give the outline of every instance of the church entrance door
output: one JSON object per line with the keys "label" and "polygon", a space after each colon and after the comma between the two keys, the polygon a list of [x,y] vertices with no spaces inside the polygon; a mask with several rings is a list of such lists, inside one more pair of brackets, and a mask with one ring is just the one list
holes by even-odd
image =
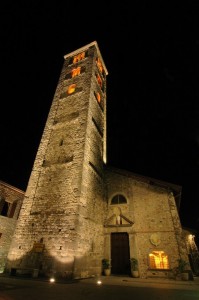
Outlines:
{"label": "church entrance door", "polygon": [[124,232],[120,233],[111,233],[111,272],[113,275],[116,274],[121,275],[130,274],[130,259],[129,242],[129,238],[128,233]]}

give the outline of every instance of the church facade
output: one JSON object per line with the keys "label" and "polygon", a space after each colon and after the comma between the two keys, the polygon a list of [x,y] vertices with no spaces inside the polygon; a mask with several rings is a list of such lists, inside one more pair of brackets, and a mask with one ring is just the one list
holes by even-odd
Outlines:
{"label": "church facade", "polygon": [[54,273],[61,277],[68,278],[84,278],[102,274],[102,259],[107,257],[111,262],[111,273],[116,275],[125,274],[130,274],[130,258],[134,257],[138,260],[139,276],[143,278],[154,277],[169,277],[179,258],[189,261],[186,244],[183,237],[179,214],[181,187],[176,185],[143,176],[109,166],[107,162],[106,109],[106,80],[108,73],[97,43],[95,41],[65,56],[63,66],[38,150],[29,180],[7,258],[6,271],[16,268],[38,269],[40,274],[46,275]]}

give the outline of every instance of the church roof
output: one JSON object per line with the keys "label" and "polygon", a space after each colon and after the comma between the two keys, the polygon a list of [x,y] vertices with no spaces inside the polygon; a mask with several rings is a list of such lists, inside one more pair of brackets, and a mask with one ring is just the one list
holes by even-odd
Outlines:
{"label": "church roof", "polygon": [[117,174],[120,175],[137,180],[138,181],[146,183],[157,187],[162,188],[168,191],[168,192],[172,192],[175,198],[176,204],[179,211],[181,198],[182,187],[179,185],[178,185],[164,181],[150,177],[141,175],[130,171],[114,167],[109,165],[105,165],[105,170],[109,172],[119,173]]}

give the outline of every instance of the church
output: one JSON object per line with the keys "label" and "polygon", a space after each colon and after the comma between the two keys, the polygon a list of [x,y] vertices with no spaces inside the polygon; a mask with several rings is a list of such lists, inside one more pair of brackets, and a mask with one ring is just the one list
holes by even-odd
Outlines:
{"label": "church", "polygon": [[[4,272],[10,272],[14,270],[38,270],[38,275],[47,276],[52,273],[61,278],[85,278],[102,275],[102,259],[108,259],[111,263],[111,275],[130,275],[130,258],[136,258],[138,262],[139,278],[146,278],[153,277],[170,278],[179,258],[185,260],[190,270],[190,248],[185,239],[179,216],[181,193],[181,187],[176,185],[152,178],[145,177],[128,171],[109,166],[107,162],[107,155],[106,80],[108,72],[96,40],[64,56],[63,66],[30,176],[27,188],[25,192],[14,189],[16,195],[20,204],[20,212],[9,193],[13,188],[1,181],[0,188],[1,199],[9,198],[10,206],[6,208],[8,213],[15,217],[12,224],[13,234],[1,267]],[[9,215],[4,214],[1,218]]]}

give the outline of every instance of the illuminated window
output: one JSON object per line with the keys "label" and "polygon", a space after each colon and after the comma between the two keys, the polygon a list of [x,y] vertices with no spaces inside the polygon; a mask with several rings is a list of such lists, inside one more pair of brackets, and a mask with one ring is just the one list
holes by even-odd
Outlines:
{"label": "illuminated window", "polygon": [[102,74],[103,72],[103,67],[100,59],[98,58],[96,58],[96,63],[98,67],[98,69],[99,69]]}
{"label": "illuminated window", "polygon": [[79,76],[79,75],[84,73],[86,69],[85,66],[80,66],[82,67],[78,67],[73,69],[68,73],[66,74],[64,79],[67,80],[68,80],[77,76]]}
{"label": "illuminated window", "polygon": [[85,52],[81,52],[83,53],[80,53],[77,55],[73,57],[73,63],[76,63],[84,59],[85,57]]}
{"label": "illuminated window", "polygon": [[102,85],[103,83],[101,78],[98,73],[96,76],[98,84],[99,84],[102,89]]}
{"label": "illuminated window", "polygon": [[169,265],[168,256],[164,251],[153,251],[153,252],[149,254],[149,265],[150,269],[169,269]]}
{"label": "illuminated window", "polygon": [[71,72],[71,76],[72,78],[76,76],[80,75],[81,71],[81,67],[79,67],[77,68],[72,70]]}
{"label": "illuminated window", "polygon": [[103,111],[103,98],[99,92],[94,91],[94,95],[98,103],[101,110]]}
{"label": "illuminated window", "polygon": [[67,92],[69,94],[70,94],[74,93],[76,88],[76,84],[73,84],[69,86]]}
{"label": "illuminated window", "polygon": [[120,194],[117,194],[119,195],[115,195],[112,199],[111,202],[112,206],[114,204],[126,204],[127,202],[126,198],[124,196]]}
{"label": "illuminated window", "polygon": [[81,87],[79,87],[75,84],[71,84],[69,87],[64,89],[65,90],[62,94],[61,92],[60,99],[61,99],[65,98],[75,93],[75,94],[82,91],[84,89]]}
{"label": "illuminated window", "polygon": [[99,104],[101,101],[101,97],[99,92],[96,93],[96,98]]}

